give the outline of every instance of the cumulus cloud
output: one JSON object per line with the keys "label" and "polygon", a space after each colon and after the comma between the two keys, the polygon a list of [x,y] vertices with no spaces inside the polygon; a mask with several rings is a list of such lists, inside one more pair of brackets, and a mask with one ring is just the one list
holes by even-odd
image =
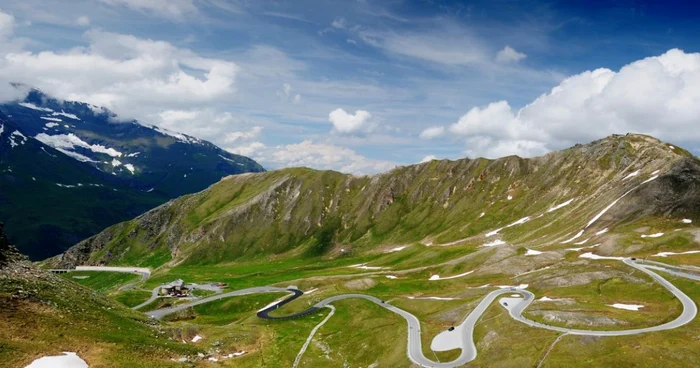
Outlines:
{"label": "cumulus cloud", "polygon": [[518,62],[523,59],[527,57],[527,55],[521,52],[516,51],[516,50],[509,46],[505,46],[503,49],[498,52],[496,56],[496,60],[500,62]]}
{"label": "cumulus cloud", "polygon": [[700,53],[686,53],[676,48],[661,55],[638,60],[623,67],[617,72],[607,69],[588,71],[567,78],[550,91],[519,110],[515,110],[505,101],[494,102],[483,107],[474,107],[448,129],[456,135],[464,136],[467,144],[466,154],[491,157],[513,154],[525,156],[537,155],[553,149],[559,149],[581,142],[586,142],[615,133],[631,132],[649,134],[660,138],[690,145],[700,143],[700,131],[697,127],[700,114]]}
{"label": "cumulus cloud", "polygon": [[440,126],[433,126],[435,127],[431,127],[427,128],[421,132],[420,137],[422,139],[433,139],[441,136],[444,134],[445,128]]}
{"label": "cumulus cloud", "polygon": [[188,106],[195,106],[229,97],[235,91],[234,82],[239,69],[236,64],[225,60],[203,57],[189,50],[178,48],[167,42],[138,38],[133,36],[92,30],[84,33],[89,45],[60,52],[48,51],[35,53],[23,51],[0,54],[0,81],[20,81],[40,88],[50,94],[62,99],[83,101],[110,108],[126,118],[142,117],[148,114],[175,108],[181,109]]}
{"label": "cumulus cloud", "polygon": [[99,0],[102,2],[114,6],[124,6],[137,11],[145,12],[168,18],[180,19],[189,14],[195,14],[199,12],[193,0]]}
{"label": "cumulus cloud", "polygon": [[434,155],[428,155],[424,157],[419,163],[424,163],[432,161],[437,159],[438,158]]}
{"label": "cumulus cloud", "polygon": [[393,168],[397,164],[387,161],[370,159],[357,153],[350,149],[323,143],[315,143],[311,140],[306,140],[299,143],[273,147],[260,147],[252,155],[255,159],[266,167],[272,168],[305,166],[320,169],[335,170],[346,173],[361,174],[366,174],[386,171]]}
{"label": "cumulus cloud", "polygon": [[357,110],[354,115],[347,112],[340,107],[329,114],[329,121],[333,124],[335,131],[341,134],[352,134],[369,131],[374,127],[368,122],[373,116],[367,111],[361,110]]}

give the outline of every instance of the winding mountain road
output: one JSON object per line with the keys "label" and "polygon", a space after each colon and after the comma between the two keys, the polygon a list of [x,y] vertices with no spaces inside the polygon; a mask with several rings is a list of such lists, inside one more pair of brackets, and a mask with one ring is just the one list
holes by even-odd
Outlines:
{"label": "winding mountain road", "polygon": [[515,288],[498,289],[487,294],[477,306],[456,329],[459,338],[460,356],[451,362],[435,362],[424,356],[421,339],[420,321],[412,314],[372,296],[361,294],[346,294],[329,297],[306,310],[295,314],[281,317],[269,316],[270,311],[276,310],[304,294],[301,290],[266,286],[245,289],[217,295],[169,308],[147,312],[149,316],[160,319],[169,314],[194,306],[229,297],[264,292],[293,292],[292,296],[281,301],[258,312],[258,317],[265,319],[283,319],[296,318],[312,313],[337,301],[348,299],[364,299],[376,304],[403,317],[408,322],[407,354],[409,359],[422,367],[449,368],[463,365],[475,359],[477,352],[473,337],[474,328],[478,320],[492,303],[500,296],[506,294],[520,294],[523,298],[509,299],[510,306],[502,305],[513,319],[530,326],[575,335],[602,336],[624,336],[673,329],[691,322],[697,314],[697,307],[692,299],[668,281],[649,269],[656,269],[682,277],[697,280],[697,275],[667,269],[662,266],[641,264],[627,257],[623,262],[631,267],[647,274],[671,292],[683,305],[683,312],[672,321],[656,326],[629,330],[609,331],[579,330],[547,325],[524,318],[521,313],[535,300],[534,294],[526,290]]}

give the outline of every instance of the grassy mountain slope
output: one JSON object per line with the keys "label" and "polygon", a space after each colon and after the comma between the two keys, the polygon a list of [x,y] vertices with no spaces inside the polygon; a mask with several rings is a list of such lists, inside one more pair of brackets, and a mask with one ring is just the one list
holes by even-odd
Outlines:
{"label": "grassy mountain slope", "polygon": [[0,226],[0,260],[9,260],[9,262],[0,262],[0,341],[0,360],[5,367],[24,367],[34,360],[46,355],[59,355],[64,351],[76,352],[92,367],[176,367],[182,364],[173,362],[170,358],[197,354],[201,350],[172,340],[180,331],[170,330],[123,306],[89,289],[80,286],[61,277],[41,271],[22,259],[9,243]]}
{"label": "grassy mountain slope", "polygon": [[[125,293],[112,286],[109,295],[132,306],[144,300],[154,286],[179,278],[193,283],[224,282],[233,290],[262,285],[295,286],[306,293],[274,314],[296,313],[330,296],[352,293],[369,294],[414,314],[420,321],[424,355],[446,362],[457,357],[460,351],[433,352],[430,347],[433,336],[462,322],[486,294],[504,285],[527,287],[537,298],[524,313],[528,318],[556,326],[597,330],[618,330],[654,326],[676,318],[682,307],[677,299],[647,275],[613,259],[582,259],[583,254],[638,257],[679,265],[696,274],[700,263],[697,253],[660,256],[660,252],[697,252],[700,236],[700,164],[684,150],[644,135],[613,136],[534,159],[519,159],[438,161],[400,168],[381,175],[361,177],[307,169],[292,169],[230,177],[201,192],[176,199],[131,221],[115,225],[47,262],[47,266],[85,264],[145,265],[154,268],[151,278]],[[500,303],[494,303],[477,323],[475,333],[478,356],[469,366],[500,367],[698,366],[700,318],[674,330],[624,337],[561,336],[556,332],[529,327],[511,319]],[[262,293],[226,299],[193,307],[169,319],[173,329],[196,325],[203,339],[199,345],[215,349],[223,342],[248,353],[217,364],[235,367],[291,366],[311,329],[327,315],[328,309],[294,321],[267,321],[256,318],[254,312],[280,296]],[[394,314],[363,300],[334,301],[335,313],[319,330],[300,361],[300,366],[411,366],[406,355],[406,322]],[[700,303],[699,283],[664,274],[675,285]],[[614,308],[615,303],[643,305],[639,312]],[[96,278],[85,283],[95,286],[103,282]],[[170,304],[165,299],[147,308]]]}
{"label": "grassy mountain slope", "polygon": [[[647,216],[700,217],[700,162],[686,151],[645,135],[616,136],[531,159],[508,157],[496,160],[477,159],[445,160],[398,168],[387,173],[369,177],[356,177],[335,172],[306,169],[288,169],[260,174],[247,174],[227,178],[202,192],[174,200],[131,221],[116,225],[70,249],[56,263],[67,266],[85,263],[137,264],[155,267],[165,264],[212,264],[287,256],[335,258],[375,252],[380,248],[410,243],[439,244],[463,241],[489,241],[483,237],[486,232],[503,227],[527,216],[529,221],[498,233],[507,240],[526,245],[535,241],[539,245],[561,241],[585,227],[596,214],[629,191],[625,197],[586,230],[586,235]],[[549,208],[570,200],[569,206],[548,213]],[[659,179],[643,183],[655,175]]]}

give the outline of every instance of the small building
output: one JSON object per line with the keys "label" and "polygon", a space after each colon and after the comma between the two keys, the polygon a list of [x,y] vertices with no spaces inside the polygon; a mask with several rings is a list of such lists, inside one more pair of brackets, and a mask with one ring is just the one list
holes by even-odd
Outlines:
{"label": "small building", "polygon": [[189,294],[189,290],[182,279],[178,279],[176,280],[162,285],[160,290],[160,294],[163,295],[175,296],[176,297],[186,296]]}

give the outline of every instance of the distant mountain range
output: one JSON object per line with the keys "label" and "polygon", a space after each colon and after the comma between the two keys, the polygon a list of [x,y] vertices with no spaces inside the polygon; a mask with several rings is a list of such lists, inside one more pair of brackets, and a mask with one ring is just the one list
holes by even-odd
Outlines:
{"label": "distant mountain range", "polygon": [[134,120],[127,122],[118,121],[115,114],[104,108],[80,102],[60,101],[34,89],[23,100],[0,105],[0,217],[5,223],[10,240],[32,259],[41,259],[58,254],[79,241],[115,223],[131,218],[172,198],[199,191],[229,175],[250,172],[263,172],[263,167],[249,158],[232,154],[209,142],[153,126],[145,126]]}

